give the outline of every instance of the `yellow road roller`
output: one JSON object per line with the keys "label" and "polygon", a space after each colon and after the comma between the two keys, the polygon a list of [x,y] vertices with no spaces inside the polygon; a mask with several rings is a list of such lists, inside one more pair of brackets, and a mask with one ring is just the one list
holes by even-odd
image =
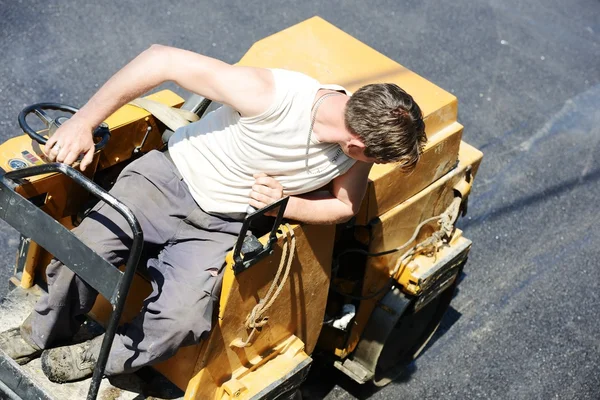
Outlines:
{"label": "yellow road roller", "polygon": [[[219,304],[213,315],[213,330],[199,344],[181,348],[175,356],[155,366],[147,376],[169,383],[185,400],[274,399],[296,398],[316,354],[360,384],[383,386],[393,380],[424,349],[448,308],[472,244],[455,225],[458,218],[466,212],[469,194],[483,154],[462,140],[463,126],[457,122],[457,98],[317,16],[256,42],[239,61],[241,65],[297,70],[326,83],[337,83],[353,91],[368,83],[393,82],[411,93],[422,109],[428,141],[416,170],[406,175],[396,164],[376,164],[370,173],[367,191],[359,212],[349,223],[325,226],[299,224],[282,219],[286,198],[248,215],[233,250],[227,255]],[[128,104],[116,111],[95,131],[96,149],[93,164],[83,172],[74,167],[47,162],[39,145],[75,108],[60,104],[43,102],[26,108],[22,114],[26,132],[0,145],[0,217],[21,233],[10,290],[0,305],[3,329],[19,325],[45,287],[45,268],[53,256],[61,260],[101,294],[89,315],[89,329],[96,325],[106,329],[106,336],[114,335],[117,325],[134,317],[151,288],[143,269],[141,246],[134,243],[127,263],[117,269],[88,248],[70,232],[95,202],[102,201],[117,209],[129,222],[135,235],[137,229],[134,214],[107,192],[127,163],[152,150],[165,150],[169,129],[159,114]],[[49,382],[42,373],[38,359],[22,366],[0,353],[0,393],[9,398],[38,399],[132,399],[144,394],[144,376],[125,385],[102,377],[103,367],[99,362],[94,378],[64,385]],[[168,109],[186,109],[201,117],[217,105],[194,94],[187,101],[165,89],[146,97]],[[31,129],[26,115],[36,114],[46,125]]]}

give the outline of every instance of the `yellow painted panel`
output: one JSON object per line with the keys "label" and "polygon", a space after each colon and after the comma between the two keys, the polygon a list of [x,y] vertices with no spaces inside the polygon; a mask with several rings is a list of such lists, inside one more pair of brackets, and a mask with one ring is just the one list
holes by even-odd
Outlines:
{"label": "yellow painted panel", "polygon": [[[186,398],[204,399],[211,398],[220,386],[230,379],[235,370],[250,366],[267,355],[280,343],[293,336],[298,337],[304,345],[306,354],[311,354],[316,344],[322,326],[329,285],[332,249],[335,230],[334,226],[295,225],[294,230],[296,237],[296,251],[289,277],[278,298],[266,314],[269,318],[267,323],[256,336],[251,346],[241,349],[230,345],[237,339],[246,340],[249,333],[244,327],[244,322],[247,316],[260,299],[264,297],[277,271],[282,254],[281,239],[271,255],[237,276],[233,274],[231,263],[226,267],[223,281],[218,322],[213,328],[205,348],[199,357],[195,375],[185,393],[194,393],[193,397],[186,394]],[[269,375],[260,379],[265,387],[272,381]]]}
{"label": "yellow painted panel", "polygon": [[[40,157],[41,151],[37,143],[34,145],[32,140],[26,134],[9,139],[0,145],[0,167],[6,171],[11,171],[12,169],[9,165],[9,160],[17,159],[26,162],[30,166],[43,164],[44,160]],[[35,158],[35,164],[26,159],[23,152],[26,152]]]}
{"label": "yellow painted panel", "polygon": [[436,264],[440,260],[451,256],[457,248],[464,246],[470,241],[462,236],[462,231],[456,229],[452,236],[451,240],[448,246],[441,247],[434,257],[427,256],[422,254],[417,256],[407,264],[406,268],[399,271],[399,276],[397,276],[397,280],[405,290],[406,293],[417,295],[421,293],[424,285],[429,285],[427,280]]}
{"label": "yellow painted panel", "polygon": [[[417,194],[383,214],[376,222],[371,225],[371,241],[369,247],[370,252],[379,252],[397,247],[405,243],[413,234],[414,230],[421,221],[441,213],[448,207],[454,197],[453,187],[462,180],[466,173],[467,167],[471,166],[472,176],[474,178],[480,164],[483,154],[478,150],[464,142],[461,142],[459,156],[459,166]],[[362,295],[367,296],[377,292],[388,280],[391,272],[401,252],[397,252],[384,256],[368,259],[364,278]],[[343,357],[353,351],[377,301],[378,297],[361,301],[355,321],[355,326],[351,333],[345,349],[338,349],[337,354]],[[430,235],[433,229],[424,227],[416,241],[422,240]]]}
{"label": "yellow painted panel", "polygon": [[[98,170],[102,170],[129,159],[135,147],[141,145],[148,127],[152,128],[142,148],[142,152],[147,152],[153,149],[158,149],[162,147],[162,134],[165,128],[161,122],[152,117],[150,113],[145,110],[135,106],[129,105],[125,105],[109,117],[106,121],[111,130],[111,138],[108,145],[100,154]],[[166,90],[162,90],[146,97],[172,107],[180,107],[183,103],[183,99],[173,92]]]}
{"label": "yellow painted panel", "polygon": [[[116,111],[105,120],[111,130],[128,124],[133,121],[143,119],[152,115],[147,111],[138,107],[127,104]],[[162,90],[146,96],[146,98],[157,101],[172,107],[179,107],[183,104],[184,100],[175,93],[169,90]]]}
{"label": "yellow painted panel", "polygon": [[250,361],[249,365],[241,367],[232,372],[232,378],[225,382],[217,392],[215,399],[228,400],[226,399],[255,400],[262,399],[264,394],[263,392],[267,386],[275,384],[284,385],[284,380],[296,367],[304,363],[311,361],[309,356],[304,352],[304,343],[294,335],[292,335],[274,347],[272,351],[264,357]]}

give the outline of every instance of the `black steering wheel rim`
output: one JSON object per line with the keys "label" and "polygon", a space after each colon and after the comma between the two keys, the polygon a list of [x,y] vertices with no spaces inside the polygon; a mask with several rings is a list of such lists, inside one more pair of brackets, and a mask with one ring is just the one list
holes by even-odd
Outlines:
{"label": "black steering wheel rim", "polygon": [[[26,121],[26,117],[30,114],[36,111],[43,113],[44,110],[52,110],[61,111],[67,113],[74,114],[80,109],[69,105],[51,102],[43,102],[30,105],[26,107],[19,113],[18,120],[20,128],[30,137],[41,145],[45,145],[48,139],[36,132]],[[110,132],[106,124],[102,124],[93,130],[93,136],[100,138],[99,142],[95,144],[95,151],[103,149],[110,138]],[[43,119],[40,115],[36,113],[39,118]],[[48,121],[42,121],[46,123]]]}

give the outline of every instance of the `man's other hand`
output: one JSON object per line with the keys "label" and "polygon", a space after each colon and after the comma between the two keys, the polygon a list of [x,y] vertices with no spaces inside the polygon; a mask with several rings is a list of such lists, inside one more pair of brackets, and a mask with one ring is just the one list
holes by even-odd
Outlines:
{"label": "man's other hand", "polygon": [[81,154],[85,154],[80,164],[81,171],[84,171],[92,161],[95,148],[92,133],[92,128],[74,117],[62,124],[51,138],[49,138],[44,148],[44,152],[50,162],[59,162],[71,165],[77,160]]}
{"label": "man's other hand", "polygon": [[249,204],[257,209],[263,208],[282,198],[283,196],[283,187],[277,180],[263,173],[253,174],[255,182],[250,193],[250,199]]}

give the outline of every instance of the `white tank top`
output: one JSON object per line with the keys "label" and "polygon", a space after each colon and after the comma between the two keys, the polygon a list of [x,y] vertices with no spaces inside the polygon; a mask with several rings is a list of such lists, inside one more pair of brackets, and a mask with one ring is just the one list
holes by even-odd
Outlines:
{"label": "white tank top", "polygon": [[[169,150],[172,158],[198,205],[206,212],[238,219],[244,217],[249,203],[251,188],[255,181],[253,174],[263,172],[275,178],[283,187],[284,195],[298,195],[318,189],[349,170],[356,160],[347,156],[337,144],[319,142],[312,137],[307,151],[307,143],[311,122],[311,109],[319,88],[342,91],[349,95],[345,89],[336,85],[323,85],[314,79],[298,72],[276,69],[272,69],[275,85],[275,98],[271,106],[259,115],[251,117],[241,117],[237,111],[228,106],[223,106],[211,112],[199,121],[177,129],[169,141]],[[308,169],[305,163],[308,157]]]}

